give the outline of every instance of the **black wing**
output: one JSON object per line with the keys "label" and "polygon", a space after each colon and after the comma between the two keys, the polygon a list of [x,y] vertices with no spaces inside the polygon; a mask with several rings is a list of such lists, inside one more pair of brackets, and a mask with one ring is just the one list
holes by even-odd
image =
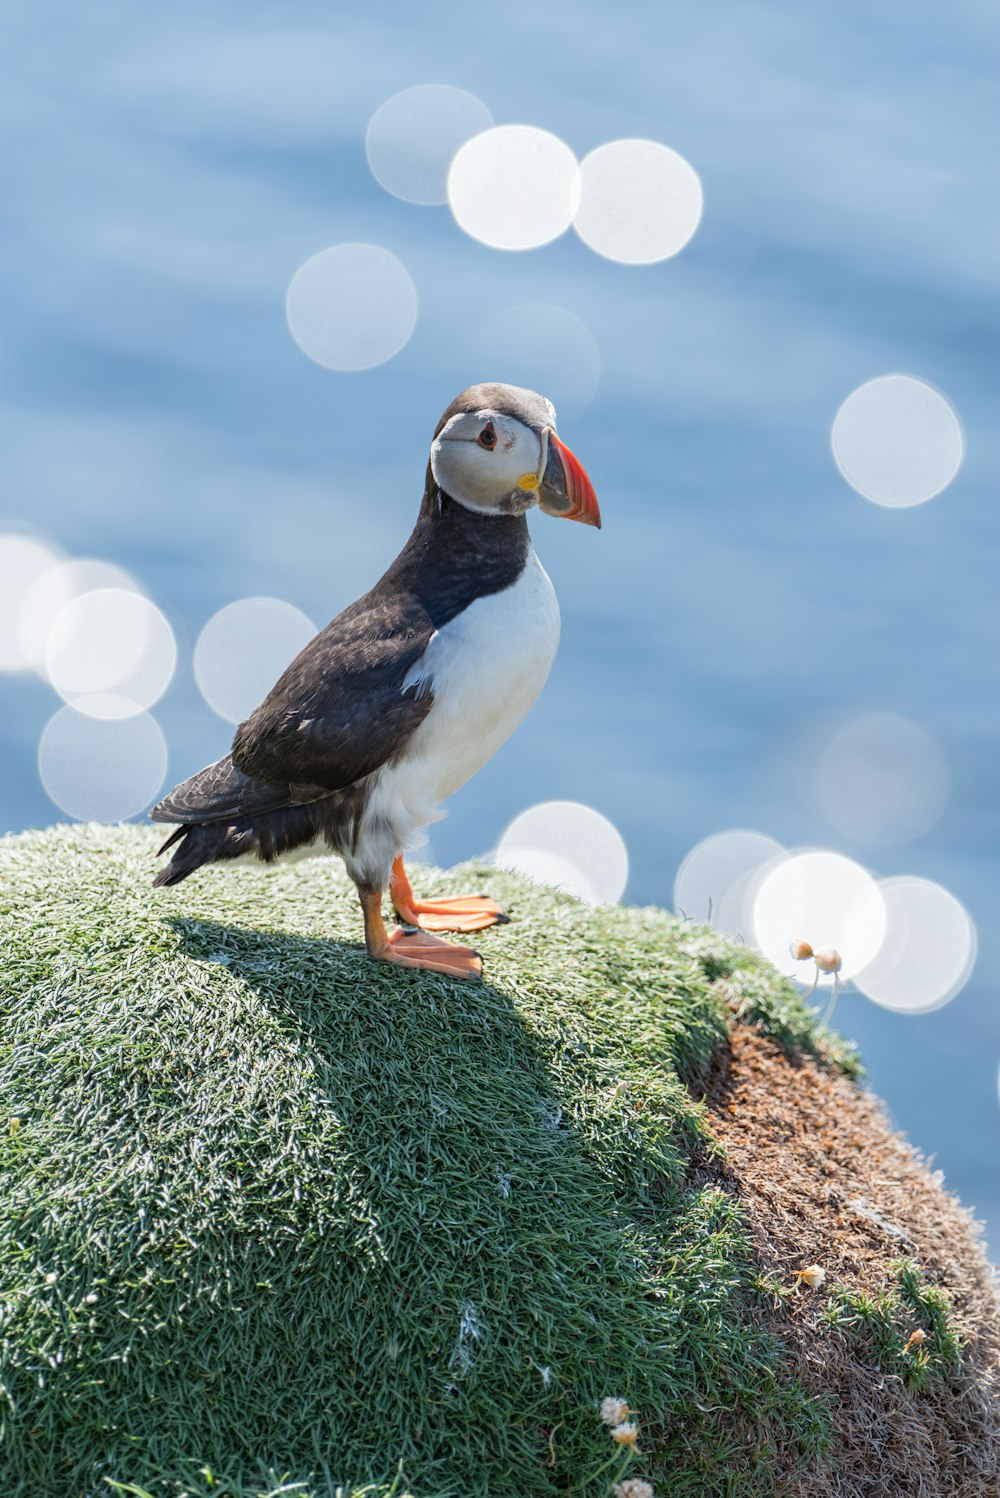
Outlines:
{"label": "black wing", "polygon": [[435,628],[414,595],[396,592],[385,596],[376,589],[344,612],[311,641],[289,667],[261,705],[236,729],[231,756],[237,769],[253,780],[287,788],[297,802],[299,790],[336,791],[373,772],[399,752],[428,714],[434,700],[430,691],[412,686],[404,690],[406,675],[422,656]]}
{"label": "black wing", "polygon": [[248,776],[238,769],[228,756],[198,772],[176,787],[150,811],[151,820],[172,823],[205,823],[270,812],[315,801],[329,794],[326,789],[314,786],[266,783]]}
{"label": "black wing", "polygon": [[326,628],[303,650],[255,712],[237,729],[231,754],[175,787],[149,814],[155,822],[204,823],[262,814],[315,802],[371,773],[399,751],[429,712],[434,699],[426,688],[402,690],[406,674],[420,658],[433,631],[429,624],[421,630],[379,636],[389,623],[387,605],[362,608],[364,599]]}

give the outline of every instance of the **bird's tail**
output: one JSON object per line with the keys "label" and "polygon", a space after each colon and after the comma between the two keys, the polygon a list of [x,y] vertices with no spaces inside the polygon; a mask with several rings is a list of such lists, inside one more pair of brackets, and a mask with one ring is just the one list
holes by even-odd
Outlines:
{"label": "bird's tail", "polygon": [[267,862],[272,856],[273,823],[292,800],[289,787],[264,783],[240,772],[229,755],[176,786],[150,813],[151,820],[178,824],[159,850],[160,855],[176,846],[171,862],[154,877],[154,888],[176,884],[205,864],[256,854]]}
{"label": "bird's tail", "polygon": [[224,823],[188,824],[177,827],[158,850],[158,857],[177,845],[170,863],[159,871],[153,881],[153,888],[177,884],[203,865],[240,856],[244,850],[239,846],[240,837],[234,826]]}
{"label": "bird's tail", "polygon": [[357,820],[356,787],[338,795],[318,786],[275,785],[244,774],[227,755],[174,788],[150,813],[151,820],[178,824],[159,850],[160,855],[175,847],[171,862],[154,877],[154,888],[177,884],[203,865],[250,856],[269,863],[323,836],[331,850],[337,850],[342,826],[354,826]]}

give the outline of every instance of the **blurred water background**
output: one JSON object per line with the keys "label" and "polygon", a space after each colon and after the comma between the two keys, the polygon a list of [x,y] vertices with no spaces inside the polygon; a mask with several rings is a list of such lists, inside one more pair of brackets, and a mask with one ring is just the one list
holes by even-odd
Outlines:
{"label": "blurred water background", "polygon": [[[629,852],[628,901],[671,904],[678,867],[700,840],[732,827],[852,857],[881,876],[919,875],[948,889],[976,923],[979,955],[970,980],[948,1005],[924,1014],[891,1012],[848,989],[837,1013],[899,1124],[1000,1236],[997,797],[998,204],[994,126],[1000,14],[986,3],[867,5],[509,3],[502,7],[304,4],[55,5],[10,7],[4,17],[3,292],[0,532],[126,570],[167,622],[146,702],[154,719],[119,717],[113,701],[93,722],[153,764],[141,801],[225,752],[231,729],[197,688],[192,657],[205,624],[238,599],[272,597],[321,625],[371,584],[407,536],[420,499],[428,440],[440,411],[464,385],[495,378],[541,388],[560,408],[560,432],[589,470],[602,505],[604,531],[534,519],[533,533],[564,610],[562,650],[542,701],[514,739],[457,797],[433,836],[434,857],[445,865],[494,847],[508,822],[531,804],[564,797],[596,809],[617,827]],[[468,91],[470,129],[520,123],[554,133],[579,157],[617,138],[662,141],[694,167],[705,198],[700,223],[681,253],[647,266],[596,254],[573,229],[540,248],[502,251],[465,233],[447,206],[416,206],[382,187],[365,154],[369,120],[400,91],[431,83]],[[911,376],[946,396],[965,440],[960,471],[935,499],[908,507],[872,503],[843,479],[830,446],[834,417],[854,390],[893,373]],[[409,272],[416,322],[401,350],[372,369],[333,372],[305,355],[289,332],[285,296],[296,273],[319,252],[347,242],[382,246]],[[63,816],[39,779],[39,743],[61,702],[52,685],[11,655],[0,681],[0,829],[24,829]],[[420,174],[420,115],[382,116],[382,173]],[[259,623],[259,648],[294,653],[300,616],[280,609]],[[75,713],[49,730],[53,787],[83,715]],[[361,344],[393,300],[361,301],[344,285]],[[86,689],[64,618],[63,696]],[[3,585],[10,594],[32,553],[8,548]],[[95,775],[114,752],[88,740]]]}

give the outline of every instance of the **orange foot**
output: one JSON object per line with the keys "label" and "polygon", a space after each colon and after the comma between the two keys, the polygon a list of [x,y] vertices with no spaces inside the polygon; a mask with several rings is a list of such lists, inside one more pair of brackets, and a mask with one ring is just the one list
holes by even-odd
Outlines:
{"label": "orange foot", "polygon": [[413,967],[442,973],[456,978],[477,979],[481,977],[482,963],[478,954],[465,947],[443,941],[420,930],[397,928],[387,933],[381,911],[382,891],[377,888],[358,886],[364,917],[366,946],[370,957],[407,967]]}
{"label": "orange foot", "polygon": [[428,931],[474,932],[499,923],[505,923],[510,919],[497,904],[486,896],[470,896],[419,901],[415,898],[403,865],[402,856],[398,856],[393,865],[390,882],[390,894],[394,908],[400,920],[408,925],[420,927]]}
{"label": "orange foot", "polygon": [[461,978],[478,979],[482,973],[482,960],[477,953],[462,945],[449,943],[422,931],[398,927],[387,933],[387,949],[379,955],[384,959],[401,965],[421,968]]}

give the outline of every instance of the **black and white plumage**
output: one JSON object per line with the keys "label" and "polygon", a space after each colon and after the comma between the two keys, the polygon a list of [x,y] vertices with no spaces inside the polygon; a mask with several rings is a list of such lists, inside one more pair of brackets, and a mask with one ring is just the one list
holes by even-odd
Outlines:
{"label": "black and white plumage", "polygon": [[[443,815],[439,805],[485,763],[513,731],[541,692],[559,641],[559,614],[554,591],[531,546],[525,515],[534,504],[553,514],[600,525],[596,499],[583,468],[555,435],[555,411],[543,397],[515,387],[485,384],[463,392],[444,414],[435,432],[420,514],[404,549],[373,589],[339,615],[305,647],[258,708],[237,729],[230,754],[176,787],[151,813],[154,820],[180,824],[161,850],[174,849],[171,861],[155,878],[155,885],[175,884],[205,864],[252,856],[265,862],[315,849],[340,853],[361,894],[368,947],[375,957],[475,977],[481,964],[470,950],[426,936],[426,930],[474,930],[503,917],[489,900],[418,903],[405,880],[400,856],[419,840],[420,830]],[[426,929],[418,934],[384,931],[378,906],[388,884],[400,916]]]}

